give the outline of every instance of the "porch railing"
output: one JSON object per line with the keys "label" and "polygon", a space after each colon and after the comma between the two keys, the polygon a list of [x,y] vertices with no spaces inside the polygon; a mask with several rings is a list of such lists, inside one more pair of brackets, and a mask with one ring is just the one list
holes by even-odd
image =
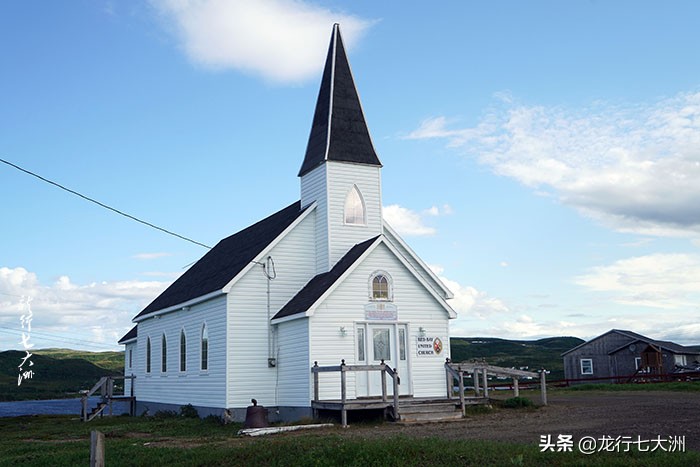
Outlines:
{"label": "porch railing", "polygon": [[[112,401],[116,399],[128,399],[129,403],[130,415],[134,415],[134,385],[135,375],[129,376],[107,376],[103,377],[89,390],[81,391],[81,419],[86,422],[94,419],[97,415],[101,414],[106,407],[109,407],[110,415],[112,415]],[[126,380],[131,379],[130,390],[130,395],[114,395],[114,381],[120,379]],[[101,399],[97,406],[88,413],[88,406],[89,398],[99,391]]]}
{"label": "porch railing", "polygon": [[314,402],[320,402],[319,377],[319,373],[330,372],[340,372],[341,396],[341,422],[343,427],[347,427],[347,372],[372,371],[377,371],[381,372],[381,383],[382,393],[381,400],[388,403],[387,376],[391,377],[393,388],[392,415],[395,421],[399,419],[399,390],[400,378],[396,368],[393,369],[382,360],[379,365],[347,365],[343,358],[340,365],[332,366],[319,366],[316,360],[311,370],[313,374],[314,398]]}
{"label": "porch railing", "polygon": [[[541,391],[541,401],[542,405],[547,405],[546,372],[544,369],[537,373],[509,368],[500,367],[477,362],[459,363],[452,363],[449,358],[445,361],[447,393],[448,400],[454,398],[454,379],[457,379],[460,403],[463,413],[465,412],[464,377],[466,375],[471,376],[475,393],[475,397],[481,397],[488,398],[489,394],[488,379],[489,374],[495,376],[508,377],[512,378],[515,398],[519,396],[519,378],[539,378]],[[483,385],[480,388],[480,379]]]}

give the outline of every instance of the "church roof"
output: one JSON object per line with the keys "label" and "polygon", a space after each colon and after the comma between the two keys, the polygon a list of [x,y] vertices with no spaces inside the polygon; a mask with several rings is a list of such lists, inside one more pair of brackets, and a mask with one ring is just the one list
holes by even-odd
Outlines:
{"label": "church roof", "polygon": [[124,344],[128,342],[137,338],[137,326],[139,325],[136,325],[132,327],[128,333],[123,336],[118,342],[118,344]]}
{"label": "church roof", "polygon": [[369,248],[379,236],[376,236],[372,238],[356,245],[347,252],[335,265],[330,271],[314,276],[273,318],[273,320],[286,317],[305,312],[331,287]]}
{"label": "church roof", "polygon": [[153,312],[184,303],[190,300],[221,290],[259,254],[266,247],[299,217],[307,208],[301,209],[299,200],[289,206],[254,224],[222,240],[183,274],[142,311],[134,319],[141,317]]}
{"label": "church roof", "polygon": [[302,176],[327,160],[347,162],[377,166],[381,165],[372,143],[341,36],[338,24],[334,24],[333,30],[316,106],[312,126],[304,160],[298,176]]}

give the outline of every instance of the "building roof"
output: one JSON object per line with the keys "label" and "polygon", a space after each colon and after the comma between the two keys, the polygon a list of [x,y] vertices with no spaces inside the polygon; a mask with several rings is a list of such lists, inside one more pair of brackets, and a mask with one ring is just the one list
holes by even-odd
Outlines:
{"label": "building roof", "polygon": [[301,215],[307,208],[301,209],[299,200],[289,206],[250,226],[220,241],[206,254],[191,267],[135,317],[135,319],[156,311],[180,304],[199,297],[221,290],[261,252]]}
{"label": "building roof", "polygon": [[334,285],[337,280],[360,258],[380,236],[377,236],[353,246],[334,266],[330,271],[315,276],[286,304],[282,308],[273,318],[273,320],[286,317],[305,312],[318,301],[325,292]]}
{"label": "building roof", "polygon": [[339,161],[378,166],[382,167],[372,143],[341,36],[338,24],[334,24],[333,30],[314,115],[309,139],[304,160],[298,175],[301,176],[310,171],[325,161]]}
{"label": "building roof", "polygon": [[137,329],[138,325],[134,325],[131,330],[121,338],[118,342],[118,344],[124,344],[128,342],[137,338]]}
{"label": "building roof", "polygon": [[632,331],[616,329],[613,329],[605,333],[579,345],[563,353],[562,356],[574,351],[586,345],[591,342],[611,333],[615,333],[623,335],[631,339],[623,345],[610,350],[609,354],[615,353],[621,349],[626,347],[635,342],[643,342],[647,344],[650,344],[675,354],[697,354],[698,352],[690,348],[668,341],[663,341],[655,340]]}

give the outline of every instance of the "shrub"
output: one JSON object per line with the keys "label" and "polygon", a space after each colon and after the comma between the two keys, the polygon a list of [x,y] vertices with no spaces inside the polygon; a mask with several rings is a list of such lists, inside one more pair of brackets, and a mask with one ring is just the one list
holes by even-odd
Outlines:
{"label": "shrub", "polygon": [[518,408],[531,407],[535,404],[529,399],[524,397],[515,397],[504,400],[502,404],[503,408]]}
{"label": "shrub", "polygon": [[184,417],[185,418],[199,418],[199,416],[198,411],[191,405],[193,404],[186,404],[188,405],[181,406],[180,409],[180,416]]}
{"label": "shrub", "polygon": [[168,410],[160,410],[155,412],[154,417],[154,418],[159,419],[175,418],[178,414],[174,411]]}

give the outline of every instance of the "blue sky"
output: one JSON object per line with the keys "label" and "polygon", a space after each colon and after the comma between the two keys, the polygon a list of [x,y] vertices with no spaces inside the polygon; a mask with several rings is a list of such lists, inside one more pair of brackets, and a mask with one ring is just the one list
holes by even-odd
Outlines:
{"label": "blue sky", "polygon": [[[459,318],[452,323],[452,335],[533,339],[553,335],[594,336],[616,327],[686,344],[700,343],[700,141],[700,40],[696,23],[700,8],[696,2],[585,1],[403,2],[275,1],[227,2],[218,0],[118,2],[88,0],[71,2],[5,2],[0,5],[0,157],[140,218],[210,245],[299,198],[297,172],[303,158],[332,22],[340,22],[370,130],[383,165],[384,217],[453,290]],[[32,341],[35,345],[112,350],[139,310],[204,253],[204,249],[137,224],[0,164],[0,214],[3,226],[0,247],[0,349],[19,348],[21,296],[32,296]]]}

